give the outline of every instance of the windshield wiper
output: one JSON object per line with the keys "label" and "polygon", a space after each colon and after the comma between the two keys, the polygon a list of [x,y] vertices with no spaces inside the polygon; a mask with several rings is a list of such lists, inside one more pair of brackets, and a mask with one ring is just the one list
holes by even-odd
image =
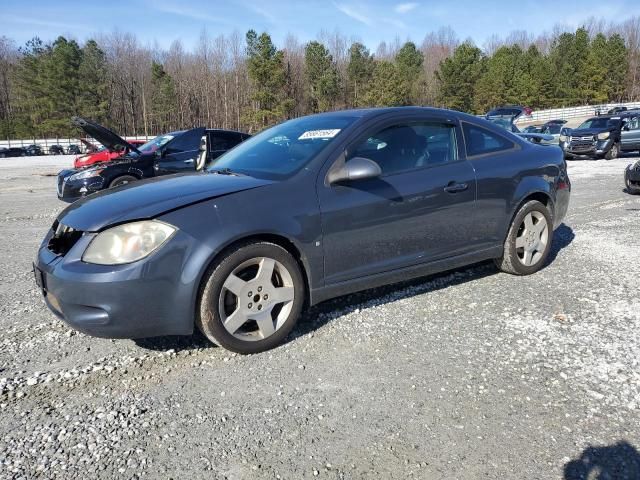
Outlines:
{"label": "windshield wiper", "polygon": [[246,176],[247,175],[237,172],[236,172],[227,167],[225,168],[214,170],[210,170],[211,173],[223,175],[225,175]]}

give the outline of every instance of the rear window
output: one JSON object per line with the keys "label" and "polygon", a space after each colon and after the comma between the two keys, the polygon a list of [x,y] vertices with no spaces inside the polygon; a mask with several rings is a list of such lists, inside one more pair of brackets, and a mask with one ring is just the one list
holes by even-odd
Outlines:
{"label": "rear window", "polygon": [[515,143],[491,131],[478,126],[462,122],[467,156],[473,156],[504,151],[515,148]]}

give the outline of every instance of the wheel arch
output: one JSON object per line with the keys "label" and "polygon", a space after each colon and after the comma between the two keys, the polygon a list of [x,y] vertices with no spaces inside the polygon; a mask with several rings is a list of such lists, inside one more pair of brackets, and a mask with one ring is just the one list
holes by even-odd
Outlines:
{"label": "wheel arch", "polygon": [[537,189],[530,189],[518,196],[518,200],[514,203],[514,207],[510,213],[509,220],[504,229],[503,242],[506,238],[510,227],[515,217],[522,207],[524,205],[528,202],[534,200],[544,204],[549,210],[552,220],[552,225],[555,213],[555,204],[551,193],[548,189],[542,188]]}
{"label": "wheel arch", "polygon": [[143,177],[136,171],[121,171],[111,176],[107,183],[108,187],[109,188],[110,188],[112,183],[118,179],[122,177],[133,177],[137,179],[137,180],[141,180]]}
{"label": "wheel arch", "polygon": [[255,233],[233,239],[220,247],[212,254],[204,264],[199,273],[192,303],[194,321],[201,295],[205,285],[207,273],[224,255],[242,245],[260,242],[268,242],[279,246],[291,254],[300,268],[305,286],[305,305],[308,305],[310,301],[311,285],[310,280],[309,265],[299,245],[293,240],[283,235],[269,232]]}

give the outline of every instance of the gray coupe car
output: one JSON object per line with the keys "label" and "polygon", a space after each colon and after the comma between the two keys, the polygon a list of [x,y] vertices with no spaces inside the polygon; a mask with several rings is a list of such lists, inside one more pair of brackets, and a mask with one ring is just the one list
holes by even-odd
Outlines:
{"label": "gray coupe car", "polygon": [[72,327],[97,337],[136,338],[162,335],[189,335],[198,327],[212,342],[239,353],[256,353],[282,344],[305,307],[333,297],[492,259],[500,270],[518,275],[533,274],[543,267],[551,247],[554,229],[560,225],[569,205],[570,184],[561,150],[535,145],[485,120],[458,112],[428,108],[406,107],[333,112],[294,119],[272,127],[228,151],[203,172],[173,175],[142,181],[94,194],[69,206],[58,217],[39,248],[34,272],[48,308]]}

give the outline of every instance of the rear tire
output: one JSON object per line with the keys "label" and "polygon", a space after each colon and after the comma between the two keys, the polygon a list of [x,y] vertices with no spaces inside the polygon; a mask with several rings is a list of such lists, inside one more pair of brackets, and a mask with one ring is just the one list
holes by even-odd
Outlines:
{"label": "rear tire", "polygon": [[112,188],[127,184],[138,180],[139,179],[131,175],[125,175],[117,177],[110,182],[109,187],[110,188]]}
{"label": "rear tire", "polygon": [[529,275],[535,273],[543,267],[549,254],[553,237],[553,222],[548,208],[539,201],[532,200],[525,203],[516,214],[509,229],[504,245],[503,257],[494,260],[497,267],[504,272],[516,275]]}
{"label": "rear tire", "polygon": [[626,192],[633,195],[637,195],[640,194],[640,188],[637,187],[631,184],[631,181],[627,174],[625,174],[625,182]]}
{"label": "rear tire", "polygon": [[228,251],[220,260],[211,266],[205,274],[196,310],[196,326],[212,342],[231,351],[242,354],[254,354],[271,349],[281,344],[297,323],[305,302],[306,290],[302,272],[297,262],[289,252],[278,245],[267,242],[245,244]]}

